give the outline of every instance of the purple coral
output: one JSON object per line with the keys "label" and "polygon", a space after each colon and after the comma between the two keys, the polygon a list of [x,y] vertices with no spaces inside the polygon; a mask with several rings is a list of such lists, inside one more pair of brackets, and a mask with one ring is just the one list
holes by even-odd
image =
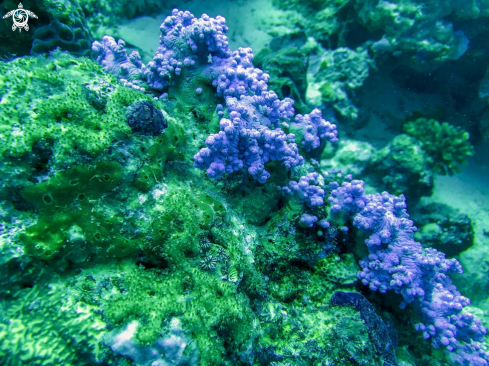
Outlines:
{"label": "purple coral", "polygon": [[[220,122],[220,132],[209,136],[206,140],[206,147],[202,148],[194,157],[194,165],[199,168],[206,169],[209,176],[213,178],[244,168],[258,181],[264,183],[270,175],[263,166],[270,161],[279,161],[288,169],[303,164],[304,159],[300,155],[292,133],[287,135],[280,127],[280,123],[289,121],[294,116],[293,99],[287,98],[280,100],[274,92],[267,90],[269,75],[257,68],[253,67],[252,61],[254,56],[250,48],[240,48],[232,53],[229,49],[226,34],[228,29],[223,18],[219,16],[214,19],[204,14],[201,18],[196,18],[187,11],[183,12],[174,9],[171,16],[167,17],[160,27],[161,33],[160,44],[152,61],[146,66],[142,64],[137,53],[127,56],[123,41],[116,43],[112,37],[104,37],[102,43],[94,42],[92,47],[97,55],[97,60],[109,71],[125,79],[125,84],[130,86],[137,85],[139,81],[145,81],[152,89],[161,90],[169,86],[172,78],[181,74],[183,69],[201,67],[200,74],[203,80],[216,87],[217,95],[225,98],[229,118],[222,118]],[[217,109],[219,116],[224,117],[224,111],[222,106]],[[321,127],[321,136],[330,133]],[[200,94],[203,88],[195,88],[196,93]]]}
{"label": "purple coral", "polygon": [[112,37],[104,36],[101,43],[96,41],[91,46],[96,56],[97,62],[101,63],[105,69],[132,84],[136,81],[145,81],[152,89],[161,90],[168,86],[172,77],[181,74],[183,68],[194,68],[202,64],[206,64],[209,55],[220,58],[229,59],[231,55],[225,34],[228,30],[223,17],[212,18],[203,13],[202,18],[196,18],[190,12],[174,9],[171,16],[168,16],[160,26],[160,44],[152,60],[145,66],[141,61],[139,54],[134,51],[128,56],[124,47],[124,41],[120,40],[116,43]]}
{"label": "purple coral", "polygon": [[298,135],[302,135],[303,137],[300,143],[306,152],[319,148],[323,141],[327,141],[334,142],[338,141],[337,134],[336,125],[329,122],[323,119],[321,111],[316,108],[309,114],[302,115],[298,114],[295,118],[295,122],[291,123],[291,131]]}
{"label": "purple coral", "polygon": [[[224,58],[215,57],[211,60],[218,70],[218,75],[211,84],[216,87],[218,96],[229,96],[238,98],[243,95],[259,95],[267,91],[268,85],[269,75],[258,68],[254,68],[252,62],[255,56],[250,48],[241,48],[233,52],[231,57],[226,59]],[[294,113],[292,109],[292,117]]]}
{"label": "purple coral", "polygon": [[[360,180],[345,179],[341,187],[336,182],[332,182],[329,186],[333,189],[328,200],[332,205],[331,210],[334,214],[341,211],[349,215],[356,213],[363,209],[366,205],[367,199],[364,193],[364,182]],[[350,176],[346,177],[350,179]]]}
{"label": "purple coral", "polygon": [[282,187],[282,191],[284,195],[291,194],[295,196],[301,203],[305,203],[309,207],[320,206],[324,204],[324,197],[325,193],[323,189],[319,186],[321,182],[320,181],[321,177],[318,173],[314,172],[301,177],[300,178],[299,182],[294,181],[290,181],[288,187]]}
{"label": "purple coral", "polygon": [[324,229],[326,229],[330,227],[332,225],[326,220],[324,219],[319,221],[319,225]]}
{"label": "purple coral", "polygon": [[160,44],[152,60],[148,64],[147,80],[150,87],[157,90],[160,90],[168,86],[173,75],[180,75],[183,68],[194,68],[200,64],[206,64],[209,55],[221,58],[229,58],[232,52],[229,50],[227,38],[225,34],[228,30],[223,17],[219,16],[212,18],[204,13],[201,18],[197,18],[188,11],[181,11],[174,9],[171,16],[168,16],[160,26],[161,35],[160,38]]}
{"label": "purple coral", "polygon": [[[352,176],[347,176],[341,186],[336,182],[329,183],[331,194],[328,200],[332,205],[330,210],[333,215],[342,213],[353,218],[353,225],[369,237],[365,240],[370,254],[359,263],[363,270],[358,273],[358,278],[373,291],[386,292],[390,289],[402,295],[404,300],[400,306],[404,308],[410,303],[420,310],[424,322],[416,325],[417,330],[423,332],[424,337],[431,340],[433,348],[445,347],[454,364],[485,366],[489,365],[489,353],[481,346],[487,331],[478,318],[463,310],[470,304],[470,300],[461,295],[451,281],[447,274],[463,272],[461,266],[456,259],[447,259],[443,253],[430,248],[424,250],[420,243],[415,242],[413,235],[416,229],[408,215],[404,196],[397,197],[388,193],[366,195],[364,191],[364,182],[360,180],[352,180]],[[316,173],[310,173],[300,178],[299,182],[291,181],[288,187],[282,187],[284,194],[293,194],[303,203],[310,207],[315,206],[311,202],[322,204],[322,200],[312,201],[311,198],[317,196],[316,191],[321,176]],[[317,221],[317,217],[303,213],[300,222],[301,227],[311,227]],[[324,219],[319,224],[323,226]]]}
{"label": "purple coral", "polygon": [[263,184],[270,175],[264,168],[264,164],[269,161],[278,160],[288,169],[303,163],[303,159],[299,154],[293,135],[286,135],[280,128],[270,129],[270,125],[276,125],[281,118],[286,118],[290,113],[288,104],[280,102],[274,92],[266,92],[259,96],[243,96],[239,99],[231,97],[226,98],[229,114],[229,119],[223,117],[220,122],[220,132],[210,135],[206,140],[207,147],[201,149],[194,157],[194,166],[201,168],[207,168],[208,175],[213,178],[218,178],[224,173],[230,173],[246,167],[251,176]]}
{"label": "purple coral", "polygon": [[137,85],[139,81],[144,81],[148,70],[142,62],[139,53],[134,50],[128,57],[125,47],[125,43],[122,39],[115,42],[114,38],[108,36],[104,36],[101,43],[96,41],[92,45],[92,50],[94,53],[97,61],[103,66],[106,71],[110,72],[120,78],[124,85],[140,90],[145,90],[142,86]]}
{"label": "purple coral", "polygon": [[314,223],[318,221],[318,218],[315,216],[307,214],[303,214],[301,217],[299,224],[303,227],[306,228],[311,228],[314,224]]}
{"label": "purple coral", "polygon": [[[267,91],[267,84],[269,76],[259,69],[253,67],[252,63],[253,55],[250,48],[240,48],[227,59],[214,57],[209,75],[215,76],[212,83],[217,89],[217,94],[225,97],[229,118],[222,118],[220,122],[220,132],[216,134],[211,134],[206,140],[207,147],[202,148],[194,157],[194,166],[206,170],[210,178],[218,178],[223,174],[246,168],[253,178],[264,184],[270,175],[265,169],[264,165],[269,161],[280,161],[287,169],[303,164],[304,159],[300,156],[293,134],[286,134],[279,127],[281,122],[290,120],[294,116],[293,99],[287,98],[281,101],[273,91]],[[217,112],[222,112],[222,106]]]}
{"label": "purple coral", "polygon": [[409,302],[420,308],[424,321],[416,326],[417,331],[422,331],[425,339],[432,339],[432,345],[436,348],[444,345],[448,351],[453,353],[452,359],[469,357],[473,365],[488,365],[489,355],[481,346],[486,330],[477,318],[470,314],[461,311],[470,304],[470,300],[460,295],[447,275],[451,273],[462,273],[462,268],[456,259],[446,259],[444,254],[432,249],[423,250],[421,244],[414,241],[413,234],[416,229],[407,213],[404,195],[398,197],[385,192],[381,194],[364,195],[362,181],[343,182],[341,187],[333,191],[329,200],[334,204],[331,210],[337,213],[344,210],[354,218],[353,225],[369,236],[365,241],[371,254],[360,262],[362,269],[357,276],[373,290],[384,293],[389,290],[393,290],[402,295],[405,301],[400,304],[403,309]]}

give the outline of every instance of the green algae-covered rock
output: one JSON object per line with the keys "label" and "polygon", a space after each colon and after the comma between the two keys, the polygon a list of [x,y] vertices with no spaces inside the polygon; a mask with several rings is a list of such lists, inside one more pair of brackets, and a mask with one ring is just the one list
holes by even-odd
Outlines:
{"label": "green algae-covered rock", "polygon": [[89,88],[84,86],[97,79],[101,85],[116,82],[111,77],[106,75],[98,65],[85,58],[72,58],[65,54],[59,54],[46,58],[19,58],[7,63],[1,63],[0,89],[2,96],[1,102],[2,107],[0,117],[2,146],[0,153],[3,158],[20,157],[33,151],[36,147],[51,150],[51,164],[60,165],[72,162],[74,154],[88,154],[92,156],[102,153],[115,140],[130,133],[129,127],[117,122],[123,114],[124,99],[131,98],[126,94],[133,94],[132,99],[139,98],[133,91],[114,86],[113,94],[101,112],[99,103],[95,107],[87,96]]}
{"label": "green algae-covered rock", "polygon": [[193,334],[201,350],[201,362],[208,365],[217,364],[221,358],[221,354],[226,352],[224,344],[218,335],[225,333],[228,340],[239,346],[245,344],[256,336],[252,321],[254,316],[245,297],[237,291],[236,284],[222,280],[211,273],[207,273],[197,268],[188,267],[185,271],[146,271],[141,268],[127,268],[122,280],[117,282],[104,306],[104,313],[111,324],[124,324],[130,319],[136,319],[141,323],[135,338],[142,344],[150,344],[157,339],[161,331],[161,323],[174,314],[179,314],[179,318],[188,332]]}
{"label": "green algae-covered rock", "polygon": [[[113,144],[132,135],[131,129],[125,121],[126,107],[137,101],[151,102],[158,108],[162,108],[161,103],[146,95],[118,84],[113,77],[104,73],[99,65],[85,58],[75,58],[63,53],[57,53],[47,57],[29,57],[16,59],[7,63],[0,63],[0,106],[0,155],[4,162],[0,170],[0,174],[5,182],[1,190],[0,195],[11,194],[20,186],[31,183],[45,180],[44,175],[59,169],[65,169],[74,163],[85,164],[108,152]],[[163,163],[167,156],[173,152],[175,139],[179,139],[182,133],[176,131],[180,128],[173,124],[166,135],[160,135],[159,139],[147,144],[154,163]],[[158,144],[165,145],[160,148],[153,147]],[[18,171],[16,175],[10,174],[13,170]],[[172,142],[167,144],[170,134]]]}
{"label": "green algae-covered rock", "polygon": [[48,181],[24,188],[21,192],[22,197],[29,203],[34,205],[40,216],[38,222],[26,230],[25,234],[21,235],[21,240],[25,243],[27,252],[31,255],[44,259],[49,259],[64,249],[75,252],[69,256],[79,261],[84,259],[90,251],[88,249],[84,257],[81,252],[91,246],[102,256],[125,256],[138,247],[128,238],[119,235],[123,218],[115,215],[109,216],[103,212],[97,212],[93,204],[98,199],[104,194],[115,188],[121,179],[121,165],[115,162],[100,162],[93,166],[86,167],[76,166],[63,172],[59,172]]}

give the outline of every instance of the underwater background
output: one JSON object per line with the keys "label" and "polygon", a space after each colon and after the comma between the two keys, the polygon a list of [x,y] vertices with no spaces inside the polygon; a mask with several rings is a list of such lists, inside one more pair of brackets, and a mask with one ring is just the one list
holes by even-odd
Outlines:
{"label": "underwater background", "polygon": [[489,345],[486,340],[489,312],[489,0],[174,0],[99,1],[91,0],[0,0],[0,299],[0,365],[121,365],[156,366],[179,365],[400,365],[489,365]]}

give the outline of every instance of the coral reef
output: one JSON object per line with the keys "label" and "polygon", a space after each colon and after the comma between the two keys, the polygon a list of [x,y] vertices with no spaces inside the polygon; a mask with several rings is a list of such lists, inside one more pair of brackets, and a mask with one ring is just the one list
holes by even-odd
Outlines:
{"label": "coral reef", "polygon": [[[286,136],[279,128],[280,121],[286,128],[293,114],[292,101],[288,97],[281,103],[275,94],[267,92],[268,75],[253,67],[251,50],[241,49],[231,54],[227,45],[226,28],[221,17],[215,19],[205,16],[197,20],[191,13],[174,10],[172,16],[166,18],[161,28],[162,34],[159,47],[153,60],[147,67],[141,64],[136,53],[128,57],[121,42],[116,48],[114,41],[106,37],[103,44],[95,42],[93,48],[98,55],[97,61],[120,77],[130,75],[130,81],[137,80],[145,81],[151,89],[164,90],[173,76],[178,78],[185,69],[196,67],[200,55],[209,53],[210,66],[203,66],[203,75],[211,75],[212,84],[217,90],[217,95],[225,98],[230,119],[221,118],[219,134],[211,134],[206,140],[207,147],[194,156],[196,168],[206,169],[209,178],[220,178],[224,172],[230,174],[245,167],[254,179],[263,184],[271,175],[263,167],[270,160],[284,160],[287,170],[303,164],[304,160],[295,149],[295,134],[288,134],[289,146],[284,143]],[[480,343],[487,332],[476,317],[459,312],[470,303],[455,288],[445,273],[459,273],[462,269],[456,260],[447,260],[433,249],[421,255],[420,244],[413,241],[414,228],[405,210],[404,196],[396,197],[387,193],[364,196],[363,181],[354,181],[348,175],[340,188],[336,182],[329,183],[333,216],[341,211],[354,218],[353,225],[372,236],[366,242],[371,255],[360,263],[364,270],[358,274],[364,284],[382,292],[393,289],[404,297],[401,308],[416,300],[421,306],[425,324],[420,322],[415,328],[423,332],[426,339],[433,337],[433,345],[436,349],[441,345],[458,357],[469,357],[477,363],[489,358]],[[320,110],[314,110],[309,116],[297,115],[291,126],[291,131],[298,131],[296,124],[306,124],[306,133],[298,134],[305,152],[318,148],[322,138],[336,142],[336,126],[322,120]],[[311,207],[323,205],[324,190],[319,187],[318,173],[311,173],[300,178],[300,183],[292,181],[290,187],[282,188],[287,195],[295,191],[301,202]],[[303,214],[299,222],[302,228],[312,228],[319,218],[315,215]],[[401,265],[397,270],[397,275],[387,271],[399,262],[399,256],[405,259],[414,275]],[[215,264],[207,258],[201,263],[205,269],[213,269]],[[171,46],[169,40],[179,39],[182,46]],[[216,110],[219,115],[225,115],[220,104]],[[449,135],[453,134],[446,124],[444,131]],[[260,121],[259,127],[251,125],[251,121]],[[424,170],[423,166],[415,170],[421,175]],[[446,302],[439,306],[438,297]],[[274,139],[282,142],[275,147]],[[274,127],[273,133],[268,131],[270,125]],[[462,140],[468,138],[466,133],[461,136]],[[408,124],[407,131],[414,133]],[[382,243],[391,245],[384,249]],[[228,68],[222,73],[222,65]],[[374,264],[379,260],[385,264]],[[159,75],[155,74],[157,64]],[[458,333],[460,344],[456,343]],[[424,147],[429,155],[429,147]],[[348,232],[346,225],[342,230]]]}
{"label": "coral reef", "polygon": [[[453,174],[475,151],[468,139],[474,128],[454,118],[445,120],[443,108],[414,107],[405,93],[425,71],[440,76],[468,54],[480,63],[484,56],[468,51],[466,35],[482,37],[486,5],[408,1],[285,1],[280,4],[282,26],[268,31],[274,38],[256,57],[250,48],[230,49],[228,36],[235,38],[222,16],[195,15],[175,9],[160,25],[160,44],[152,60],[144,64],[138,52],[127,52],[125,42],[106,35],[92,44],[93,60],[83,57],[89,37],[83,16],[97,35],[123,20],[141,14],[155,14],[163,4],[150,1],[107,3],[69,1],[38,3],[50,8],[50,17],[41,12],[35,45],[42,54],[59,44],[69,51],[0,60],[0,280],[0,361],[5,364],[128,365],[445,365],[488,366],[483,289],[470,304],[460,262],[480,246],[477,222],[455,210],[420,198],[434,193],[435,174]],[[385,102],[391,124],[367,126],[365,93],[376,94],[385,84],[368,91],[365,86],[387,77],[399,83],[407,109]],[[440,100],[456,99],[463,106],[454,81]],[[481,288],[482,270],[470,295]],[[485,105],[481,104],[471,116],[482,115]],[[453,70],[455,80],[464,74]]]}
{"label": "coral reef", "polygon": [[422,2],[418,1],[373,1],[362,2],[358,7],[358,17],[361,23],[371,32],[379,30],[385,32],[382,39],[385,44],[381,46],[392,52],[399,52],[409,66],[419,70],[429,70],[435,68],[442,63],[448,60],[457,60],[468,50],[469,40],[462,31],[454,29],[454,24],[444,19],[457,5],[456,1],[439,2],[435,1]]}
{"label": "coral reef", "polygon": [[351,1],[314,1],[306,3],[296,0],[276,1],[276,5],[286,10],[295,10],[299,14],[294,20],[299,27],[305,30],[308,35],[316,38],[323,44],[328,46],[337,45],[341,47],[348,43],[369,45],[375,53],[390,53],[400,58],[407,66],[420,71],[429,71],[450,60],[457,60],[468,50],[469,40],[463,31],[457,29],[446,17],[454,12],[463,17],[476,18],[485,13],[480,13],[477,5],[467,13],[459,1],[444,1],[446,2],[409,0],[403,1],[385,1],[371,0],[358,3]]}

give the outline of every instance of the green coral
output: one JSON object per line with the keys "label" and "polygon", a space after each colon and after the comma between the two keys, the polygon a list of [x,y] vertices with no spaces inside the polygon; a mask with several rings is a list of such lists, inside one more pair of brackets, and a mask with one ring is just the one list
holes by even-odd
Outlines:
{"label": "green coral", "polygon": [[357,280],[358,265],[356,263],[354,256],[351,254],[346,254],[339,256],[333,252],[325,258],[321,259],[315,263],[315,272],[312,278],[313,284],[310,289],[311,297],[318,299],[323,299],[328,298],[337,290],[348,288],[352,288],[355,284]]}
{"label": "green coral", "polygon": [[86,23],[85,16],[82,9],[76,0],[41,0],[36,2],[43,10],[47,12],[50,20],[49,24],[39,28],[34,33],[34,39],[31,50],[31,55],[35,55],[47,53],[58,48],[62,50],[70,52],[77,55],[89,56],[91,52],[92,37]]}
{"label": "green coral", "polygon": [[190,158],[189,151],[185,149],[186,143],[186,133],[182,125],[172,118],[165,114],[165,118],[171,122],[167,129],[160,135],[153,139],[148,137],[143,137],[135,144],[131,144],[133,154],[137,155],[141,163],[135,174],[134,185],[143,192],[147,192],[162,181],[162,173],[167,161],[180,162],[186,159]]}
{"label": "green coral", "polygon": [[375,358],[372,353],[372,345],[369,339],[368,332],[362,320],[358,315],[352,318],[344,317],[340,319],[336,325],[336,333],[338,337],[342,342],[344,347],[354,360],[360,365],[371,365],[371,360]]}
{"label": "green coral", "polygon": [[430,159],[429,164],[435,173],[443,175],[453,175],[461,170],[460,166],[466,164],[466,158],[474,155],[474,149],[469,141],[470,135],[460,127],[451,125],[446,122],[441,123],[432,119],[420,118],[416,120],[405,124],[404,129],[406,133],[420,141],[423,149]]}
{"label": "green coral", "polygon": [[147,244],[147,249],[163,254],[172,264],[177,265],[183,263],[191,258],[197,263],[201,236],[205,234],[218,217],[221,219],[225,217],[226,211],[222,204],[207,194],[203,193],[193,194],[192,187],[186,186],[175,187],[170,187],[161,198],[152,215],[153,219],[148,232],[151,236],[151,240]]}
{"label": "green coral", "polygon": [[[272,319],[268,315],[261,315],[263,332],[259,340],[259,345],[263,350],[263,358],[268,362],[276,362],[282,359],[290,364],[338,364],[352,366],[358,364],[344,348],[343,340],[337,336],[335,326],[339,319],[354,319],[358,317],[353,310],[346,308],[331,308],[325,311],[312,308],[308,311],[301,307],[284,306],[274,311],[279,310],[279,315]],[[273,307],[273,304],[267,304],[263,307]],[[263,314],[269,313],[264,310]],[[356,347],[355,343],[351,347]]]}
{"label": "green coral", "polygon": [[246,182],[249,184],[246,187],[240,186],[235,190],[227,189],[233,193],[229,198],[230,204],[241,212],[248,222],[253,224],[260,225],[264,224],[273,215],[282,196],[276,185],[272,183],[267,185],[255,184],[255,182]]}
{"label": "green coral", "polygon": [[60,253],[73,261],[82,261],[92,252],[101,256],[116,257],[125,256],[136,250],[137,246],[133,238],[121,235],[123,217],[106,210],[98,210],[95,202],[104,194],[115,188],[121,179],[121,165],[115,162],[100,162],[95,165],[87,167],[79,166],[72,167],[66,171],[58,173],[48,181],[24,188],[21,193],[22,197],[28,202],[36,207],[39,217],[36,224],[28,228],[20,237],[24,243],[27,253],[42,259],[50,259]]}
{"label": "green coral", "polygon": [[16,306],[11,307],[8,312],[3,314],[3,318],[0,322],[0,360],[6,364],[14,364],[9,362],[22,362],[17,364],[58,365],[62,363],[66,365],[91,365],[94,360],[91,355],[95,356],[102,352],[100,341],[104,333],[105,323],[100,320],[93,322],[95,315],[90,306],[82,303],[77,303],[72,299],[63,299],[63,291],[57,285],[48,290],[35,287],[31,289],[26,289],[16,294]]}
{"label": "green coral", "polygon": [[[175,190],[170,188],[170,196],[155,206],[155,197],[140,196],[140,190],[146,192],[153,187],[149,181],[154,178],[153,184],[161,184],[156,176],[162,177],[164,165],[154,166],[153,176],[143,168],[122,165],[115,161],[101,161],[91,166],[76,166],[57,173],[47,181],[26,187],[21,190],[21,195],[26,204],[33,205],[39,217],[36,223],[25,230],[20,237],[28,254],[44,260],[57,258],[74,262],[82,262],[91,256],[106,257],[124,257],[139,250],[141,233],[147,232],[153,237],[152,248],[156,247],[171,234],[185,235],[181,240],[181,252],[177,251],[179,241],[175,238],[174,250],[182,257],[185,250],[198,252],[195,242],[191,237],[196,236],[204,229],[208,229],[213,221],[215,214],[225,215],[225,209],[218,201],[203,193],[191,195],[183,187]],[[174,136],[170,131],[156,138],[155,144],[148,149],[142,142],[132,153],[143,154],[147,162],[153,157],[165,161],[172,144],[160,149],[160,140],[166,142]],[[127,213],[141,205],[141,197],[153,205],[145,209],[149,217],[145,219]],[[141,137],[143,141],[152,137]],[[148,178],[141,183],[145,174]]]}

